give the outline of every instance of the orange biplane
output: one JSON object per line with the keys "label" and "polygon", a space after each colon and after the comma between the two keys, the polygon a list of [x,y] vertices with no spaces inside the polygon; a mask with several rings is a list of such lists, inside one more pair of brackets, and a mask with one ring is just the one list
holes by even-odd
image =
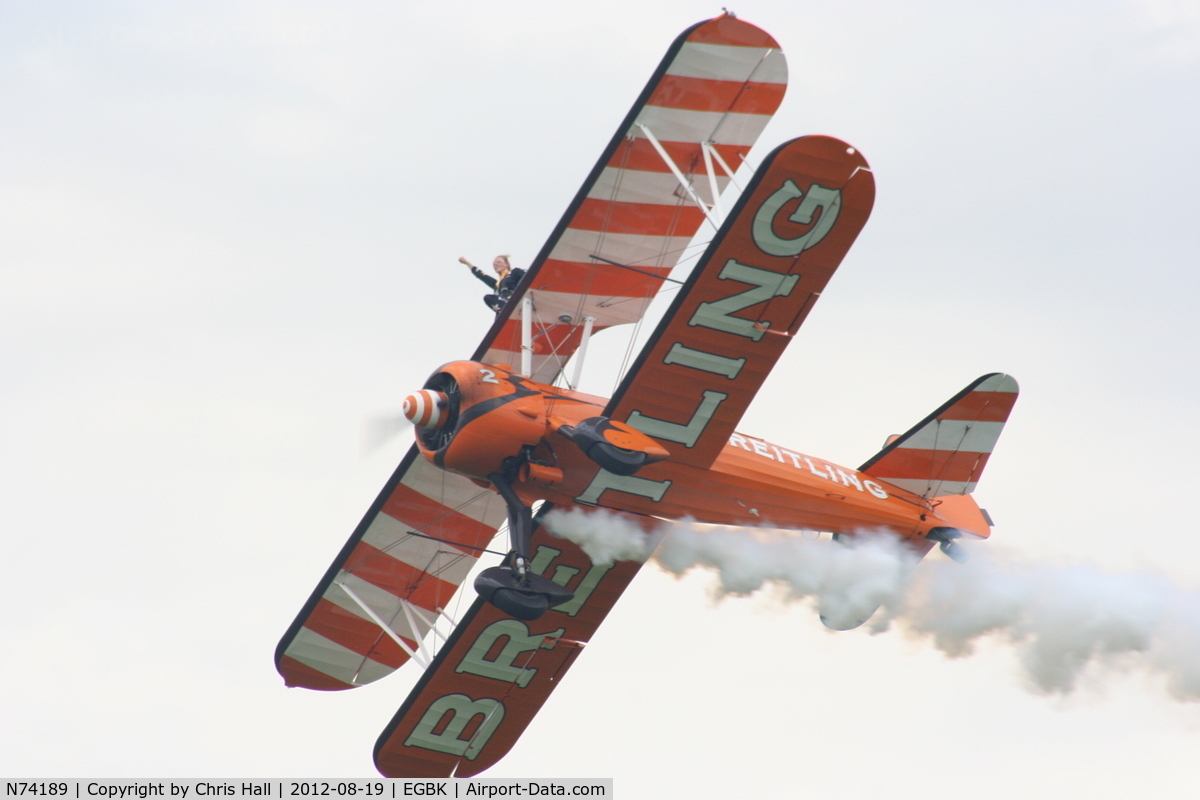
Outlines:
{"label": "orange biplane", "polygon": [[[549,508],[600,508],[657,533],[670,520],[832,532],[837,538],[886,529],[922,556],[937,544],[952,557],[962,556],[956,538],[987,538],[991,523],[970,497],[1017,396],[1016,381],[1003,374],[983,375],[856,470],[736,432],[736,425],[869,217],[874,197],[873,175],[863,155],[842,141],[821,135],[796,138],[771,151],[725,216],[720,195],[784,97],[787,73],[784,55],[769,34],[728,14],[688,28],[678,37],[472,359],[442,365],[403,405],[417,440],[279,643],[275,663],[288,685],[321,690],[344,690],[375,681],[414,659],[427,670],[377,742],[374,759],[382,774],[395,777],[470,776],[492,766],[510,749],[642,565],[638,562],[594,563],[574,544],[549,534],[538,522]],[[716,233],[611,400],[575,391],[589,339],[603,328],[639,321],[698,230],[710,223]],[[506,523],[510,547],[502,563],[477,574],[475,601],[447,637],[438,629],[451,600],[477,560]],[[435,655],[425,641],[431,631],[442,643]],[[866,620],[826,623],[843,629]]]}

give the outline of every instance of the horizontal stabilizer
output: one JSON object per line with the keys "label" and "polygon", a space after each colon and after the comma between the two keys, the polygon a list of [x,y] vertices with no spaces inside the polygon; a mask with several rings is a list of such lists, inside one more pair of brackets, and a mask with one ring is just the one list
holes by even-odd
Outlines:
{"label": "horizontal stabilizer", "polygon": [[876,455],[859,468],[861,472],[926,498],[972,493],[1016,400],[1018,392],[1017,381],[1009,375],[992,373],[976,380],[907,432],[891,441]]}

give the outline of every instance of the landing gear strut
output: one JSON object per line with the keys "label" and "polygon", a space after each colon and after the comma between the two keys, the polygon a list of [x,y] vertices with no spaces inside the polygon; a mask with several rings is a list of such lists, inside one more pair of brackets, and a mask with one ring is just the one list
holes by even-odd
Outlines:
{"label": "landing gear strut", "polygon": [[515,475],[516,469],[501,473],[493,473],[489,478],[507,504],[511,550],[503,565],[486,569],[478,575],[474,583],[475,589],[485,600],[516,619],[531,621],[537,619],[551,607],[567,602],[574,597],[572,592],[542,576],[529,571],[531,542],[534,526],[532,511],[518,496],[512,487],[510,475]]}

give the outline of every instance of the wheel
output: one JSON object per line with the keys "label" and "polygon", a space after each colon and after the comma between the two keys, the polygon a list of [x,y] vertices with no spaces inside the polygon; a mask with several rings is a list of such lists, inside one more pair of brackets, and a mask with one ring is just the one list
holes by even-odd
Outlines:
{"label": "wheel", "polygon": [[477,576],[474,583],[477,593],[485,600],[512,617],[525,621],[536,620],[550,608],[570,601],[574,596],[573,592],[539,575],[529,574],[521,581],[510,567],[499,566],[486,569]]}
{"label": "wheel", "polygon": [[513,618],[524,621],[532,621],[541,617],[549,608],[548,598],[544,595],[511,589],[501,588],[494,591],[488,601],[495,606]]}

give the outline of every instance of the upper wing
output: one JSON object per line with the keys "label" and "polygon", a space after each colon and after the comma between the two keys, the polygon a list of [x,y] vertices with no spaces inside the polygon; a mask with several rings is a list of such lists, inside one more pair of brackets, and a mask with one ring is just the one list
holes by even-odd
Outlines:
{"label": "upper wing", "polygon": [[[381,735],[375,747],[375,766],[388,777],[468,777],[489,768],[507,753],[542,706],[642,565],[634,560],[595,565],[575,544],[548,534],[542,526],[533,534],[531,569],[574,591],[576,597],[532,622],[516,620],[479,598]],[[658,525],[658,520],[612,511],[633,524]]]}
{"label": "upper wing", "polygon": [[778,44],[763,30],[727,15],[691,27],[677,38],[530,268],[520,288],[472,358],[485,363],[521,364],[522,297],[527,293],[532,301],[532,379],[551,384],[580,343],[586,316],[594,319],[594,329],[638,321],[704,220],[705,212],[692,200],[654,145],[655,139],[686,178],[701,202],[710,207],[714,203],[708,175],[714,175],[719,194],[729,179],[701,146],[707,142],[730,169],[736,171],[783,99],[787,77],[786,63]]}
{"label": "upper wing", "polygon": [[442,471],[421,458],[413,446],[322,579],[276,648],[276,666],[288,685],[325,690],[345,689],[369,683],[391,673],[422,648],[421,642],[507,514],[505,504],[493,491],[482,489],[465,478]]}
{"label": "upper wing", "polygon": [[856,149],[832,137],[810,136],[784,143],[768,157],[620,386],[605,413],[658,439],[671,453],[671,461],[707,468],[726,444],[744,412],[869,217],[874,197],[874,181],[866,161]]}

